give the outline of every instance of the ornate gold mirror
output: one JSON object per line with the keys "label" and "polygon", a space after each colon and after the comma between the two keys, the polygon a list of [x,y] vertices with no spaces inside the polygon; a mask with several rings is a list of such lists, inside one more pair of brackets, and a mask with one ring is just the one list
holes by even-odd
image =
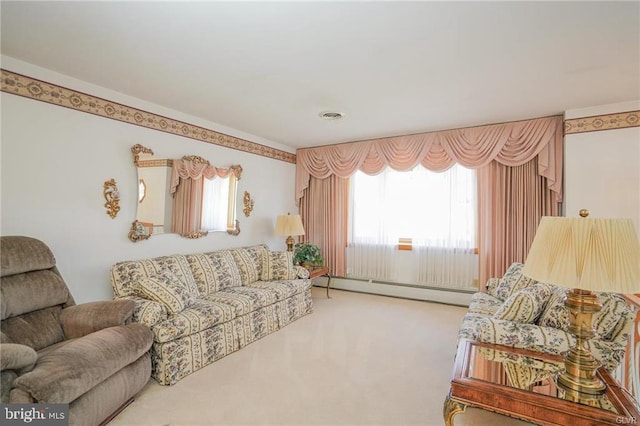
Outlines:
{"label": "ornate gold mirror", "polygon": [[179,159],[157,158],[151,149],[138,144],[132,147],[133,160],[138,172],[138,198],[136,218],[129,233],[129,238],[134,242],[146,239],[153,235],[168,233],[177,233],[187,238],[198,238],[206,235],[210,232],[225,232],[237,236],[240,232],[239,223],[236,217],[236,203],[237,183],[241,176],[242,166],[218,167],[212,166],[208,160],[198,156],[185,156]]}

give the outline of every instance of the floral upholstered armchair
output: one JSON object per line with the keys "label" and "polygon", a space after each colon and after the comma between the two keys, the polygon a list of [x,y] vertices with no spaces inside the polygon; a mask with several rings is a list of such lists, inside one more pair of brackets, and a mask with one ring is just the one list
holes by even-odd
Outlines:
{"label": "floral upholstered armchair", "polygon": [[[569,350],[575,342],[574,336],[568,332],[569,324],[569,313],[564,303],[566,289],[550,284],[535,281],[522,275],[522,263],[513,263],[501,279],[493,278],[488,281],[486,291],[474,294],[467,314],[459,331],[459,336],[477,341],[535,350],[546,353],[561,354]],[[592,318],[596,336],[587,343],[590,352],[609,370],[615,369],[623,358],[635,316],[633,309],[629,307],[623,297],[612,293],[597,293],[603,308]]]}

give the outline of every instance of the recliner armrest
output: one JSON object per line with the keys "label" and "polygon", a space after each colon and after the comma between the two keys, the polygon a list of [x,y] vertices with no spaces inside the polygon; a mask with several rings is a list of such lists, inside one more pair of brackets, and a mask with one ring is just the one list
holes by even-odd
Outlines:
{"label": "recliner armrest", "polygon": [[0,395],[0,401],[3,403],[9,403],[10,399],[10,393],[13,387],[13,383],[18,376],[33,369],[38,358],[36,351],[30,347],[22,344],[4,343],[0,343],[0,374],[1,378]]}
{"label": "recliner armrest", "polygon": [[37,360],[38,356],[35,350],[25,345],[9,343],[2,343],[0,346],[0,370],[17,370],[28,371],[32,369]]}
{"label": "recliner armrest", "polygon": [[130,324],[135,304],[132,300],[114,300],[112,301],[105,301],[91,302],[66,308],[61,311],[60,320],[66,339],[78,338],[108,327]]}
{"label": "recliner armrest", "polygon": [[42,353],[34,370],[15,379],[14,385],[27,399],[27,395],[36,402],[57,403],[69,403],[90,390],[126,366],[137,360],[149,350],[153,341],[153,333],[145,326],[137,323],[124,326],[110,327],[72,341],[58,348]]}

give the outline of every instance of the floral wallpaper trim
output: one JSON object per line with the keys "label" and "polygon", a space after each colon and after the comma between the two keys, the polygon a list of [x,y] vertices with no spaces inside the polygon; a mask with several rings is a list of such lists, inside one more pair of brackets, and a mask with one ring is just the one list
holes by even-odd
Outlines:
{"label": "floral wallpaper trim", "polygon": [[628,112],[618,113],[571,119],[564,120],[564,131],[565,135],[578,133],[634,127],[640,127],[640,111],[630,111]]}
{"label": "floral wallpaper trim", "polygon": [[171,159],[158,159],[154,160],[139,160],[137,166],[138,167],[172,167],[173,165],[173,160]]}
{"label": "floral wallpaper trim", "polygon": [[294,164],[296,163],[296,155],[270,147],[221,133],[212,130],[131,107],[43,81],[2,69],[0,69],[0,90],[4,92],[100,116],[111,119],[189,138]]}

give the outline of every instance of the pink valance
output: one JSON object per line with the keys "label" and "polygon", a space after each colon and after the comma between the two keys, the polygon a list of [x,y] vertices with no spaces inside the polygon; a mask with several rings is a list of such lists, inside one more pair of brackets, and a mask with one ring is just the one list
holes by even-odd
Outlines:
{"label": "pink valance", "polygon": [[494,160],[508,166],[522,165],[537,156],[539,174],[547,179],[550,188],[555,194],[556,201],[562,201],[562,148],[563,126],[562,115],[530,120],[444,131],[379,139],[297,150],[296,183],[296,203],[298,204],[309,184],[310,176],[323,179],[333,175],[343,178],[347,178],[359,170],[371,175],[379,173],[388,166],[396,170],[409,170],[419,164],[432,171],[445,171],[455,163],[471,168],[480,168]]}
{"label": "pink valance", "polygon": [[242,170],[241,166],[237,165],[225,168],[218,168],[213,166],[206,160],[201,157],[195,156],[186,156],[181,159],[173,160],[170,194],[174,194],[178,188],[180,178],[186,179],[190,178],[196,180],[202,178],[203,176],[207,179],[214,179],[216,176],[224,178],[233,173],[239,180]]}

